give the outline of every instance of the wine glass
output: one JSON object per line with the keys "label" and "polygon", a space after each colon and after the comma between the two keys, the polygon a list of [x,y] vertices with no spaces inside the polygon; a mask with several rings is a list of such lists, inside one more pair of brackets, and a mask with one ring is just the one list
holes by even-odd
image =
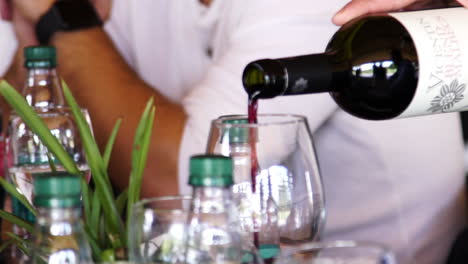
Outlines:
{"label": "wine glass", "polygon": [[357,264],[396,264],[395,257],[393,253],[384,246],[373,242],[341,241],[340,241],[318,243],[314,242],[302,245],[286,252],[283,252],[280,257],[276,259],[275,264]]}
{"label": "wine glass", "polygon": [[185,247],[184,242],[185,229],[190,208],[191,200],[191,196],[170,196],[143,200],[134,204],[132,208],[132,212],[130,220],[130,227],[132,230],[129,234],[128,240],[129,246],[129,260],[138,263],[156,263],[160,262],[167,263],[178,263],[184,254]]}
{"label": "wine glass", "polygon": [[[185,258],[188,252],[186,235],[189,227],[188,220],[191,209],[192,200],[190,196],[168,196],[163,197],[148,199],[137,202],[132,208],[130,223],[131,232],[129,233],[128,242],[129,246],[128,251],[130,261],[136,263],[153,263],[176,264],[189,263]],[[255,248],[248,243],[242,243],[241,248],[233,248],[228,252],[234,256],[242,256],[234,262],[228,263],[250,264],[263,264]],[[215,263],[208,259],[204,259],[206,264]],[[227,263],[219,260],[225,257],[217,259],[217,264]],[[230,231],[236,232],[237,227],[233,226]],[[191,252],[198,249],[194,248],[190,248]],[[226,242],[218,241],[221,244]],[[199,254],[207,254],[205,252]]]}
{"label": "wine glass", "polygon": [[276,253],[272,253],[273,246],[288,247],[319,239],[325,222],[324,195],[320,173],[311,135],[306,118],[302,116],[283,114],[259,115],[257,124],[248,124],[247,116],[241,115],[224,116],[212,121],[207,147],[207,153],[218,154],[232,157],[234,162],[234,197],[244,236],[250,238],[260,250],[264,258],[274,257]]}

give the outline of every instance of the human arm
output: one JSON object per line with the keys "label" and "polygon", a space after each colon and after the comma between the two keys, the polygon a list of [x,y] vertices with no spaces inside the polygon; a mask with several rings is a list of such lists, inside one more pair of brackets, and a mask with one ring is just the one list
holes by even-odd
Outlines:
{"label": "human arm", "polygon": [[96,138],[102,147],[109,135],[116,119],[122,117],[123,121],[112,156],[110,172],[113,181],[122,190],[128,183],[128,174],[130,170],[131,152],[135,130],[141,113],[146,102],[151,97],[155,98],[156,114],[145,177],[147,177],[142,187],[142,196],[151,196],[173,194],[177,193],[177,169],[179,143],[185,120],[185,114],[180,106],[169,101],[140,79],[126,64],[114,48],[112,43],[102,29],[94,29],[75,33],[58,33],[52,40],[60,55],[59,61],[60,71],[64,79],[68,82],[79,102],[90,111]]}
{"label": "human arm", "polygon": [[[352,0],[343,7],[335,14],[333,18],[333,22],[337,25],[342,25],[352,19],[366,14],[379,12],[396,11],[402,9],[420,9],[426,7],[446,7],[455,3],[455,1],[449,0]],[[458,3],[468,8],[468,0],[457,0]]]}
{"label": "human arm", "polygon": [[[123,121],[112,156],[110,171],[111,180],[122,190],[128,183],[128,177],[130,168],[132,144],[135,130],[142,111],[148,99],[154,97],[157,110],[145,177],[147,177],[142,187],[142,196],[152,196],[172,194],[177,193],[177,170],[178,146],[184,123],[185,115],[181,107],[167,100],[139,78],[127,65],[119,55],[105,32],[100,27],[72,32],[62,32],[54,34],[50,43],[57,48],[58,55],[59,72],[69,85],[81,105],[89,110],[91,115],[96,138],[102,149],[117,118],[122,117]],[[30,12],[28,1],[13,1],[18,11],[27,8],[22,12]],[[27,18],[31,25],[35,24],[40,14],[26,13],[22,15]]]}

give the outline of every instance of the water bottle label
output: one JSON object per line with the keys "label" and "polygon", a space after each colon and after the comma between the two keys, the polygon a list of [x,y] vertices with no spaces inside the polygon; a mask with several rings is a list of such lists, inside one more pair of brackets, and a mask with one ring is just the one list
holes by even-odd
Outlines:
{"label": "water bottle label", "polygon": [[399,117],[403,117],[468,110],[468,49],[468,35],[467,31],[468,19],[468,9],[462,8],[449,8],[443,9],[412,12],[392,13],[391,15],[403,24],[413,38],[417,50],[419,62],[419,80],[416,92],[410,105]]}

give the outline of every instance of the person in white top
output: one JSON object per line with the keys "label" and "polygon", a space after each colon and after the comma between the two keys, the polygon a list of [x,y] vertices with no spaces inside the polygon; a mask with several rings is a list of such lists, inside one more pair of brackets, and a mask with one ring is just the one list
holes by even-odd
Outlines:
{"label": "person in white top", "polygon": [[[330,20],[337,9],[346,4],[345,0],[314,1],[310,0],[225,0],[199,1],[191,0],[114,0],[110,18],[104,30],[100,28],[54,33],[50,43],[58,48],[60,73],[69,84],[81,104],[90,110],[98,141],[103,145],[117,117],[123,117],[124,121],[111,161],[112,181],[121,189],[127,184],[134,127],[146,102],[153,95],[157,108],[155,127],[142,192],[143,196],[155,196],[187,192],[187,166],[190,155],[204,152],[211,120],[221,115],[246,113],[247,95],[243,90],[240,77],[244,66],[250,61],[261,58],[290,56],[322,51],[336,28]],[[399,264],[441,264],[447,256],[450,245],[458,232],[463,228],[465,219],[464,189],[463,146],[458,114],[448,114],[378,122],[373,122],[355,118],[338,109],[329,96],[323,94],[271,99],[260,102],[260,113],[282,112],[305,115],[313,132],[325,188],[328,218],[323,240],[350,239],[379,241],[388,245],[397,253]],[[37,43],[31,30],[40,17],[51,5],[53,0],[12,0],[14,13],[3,12],[4,17],[13,19],[19,47]],[[403,5],[386,5],[387,0],[355,0],[334,18],[339,25],[352,17],[371,11],[386,10],[403,7],[411,1],[405,1]],[[18,55],[5,77],[16,86],[21,83],[21,59]],[[101,0],[99,10],[102,16],[108,15],[105,3]],[[382,8],[363,9],[364,4],[373,4],[373,8],[380,4]]]}

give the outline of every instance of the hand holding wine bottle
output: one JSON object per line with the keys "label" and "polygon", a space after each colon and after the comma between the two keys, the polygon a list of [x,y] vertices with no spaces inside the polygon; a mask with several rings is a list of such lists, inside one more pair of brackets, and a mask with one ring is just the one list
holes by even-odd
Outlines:
{"label": "hand holding wine bottle", "polygon": [[465,21],[468,16],[468,8],[449,8],[412,12],[405,12],[373,15],[354,20],[346,24],[337,31],[329,43],[324,53],[277,59],[265,59],[252,62],[245,68],[243,78],[244,86],[251,99],[271,98],[282,95],[292,95],[328,92],[339,106],[346,112],[364,119],[379,120],[468,110],[467,92],[468,74],[468,53],[462,48],[468,45],[468,35],[465,29]]}
{"label": "hand holding wine bottle", "polygon": [[458,1],[450,0],[405,0],[401,1],[393,0],[352,0],[346,5],[337,12],[333,18],[333,22],[337,25],[342,25],[357,17],[367,14],[379,12],[383,12],[396,11],[402,9],[408,10],[412,10],[421,9],[429,7],[434,8],[438,8],[450,6],[457,2],[468,8],[468,0],[456,0]]}

